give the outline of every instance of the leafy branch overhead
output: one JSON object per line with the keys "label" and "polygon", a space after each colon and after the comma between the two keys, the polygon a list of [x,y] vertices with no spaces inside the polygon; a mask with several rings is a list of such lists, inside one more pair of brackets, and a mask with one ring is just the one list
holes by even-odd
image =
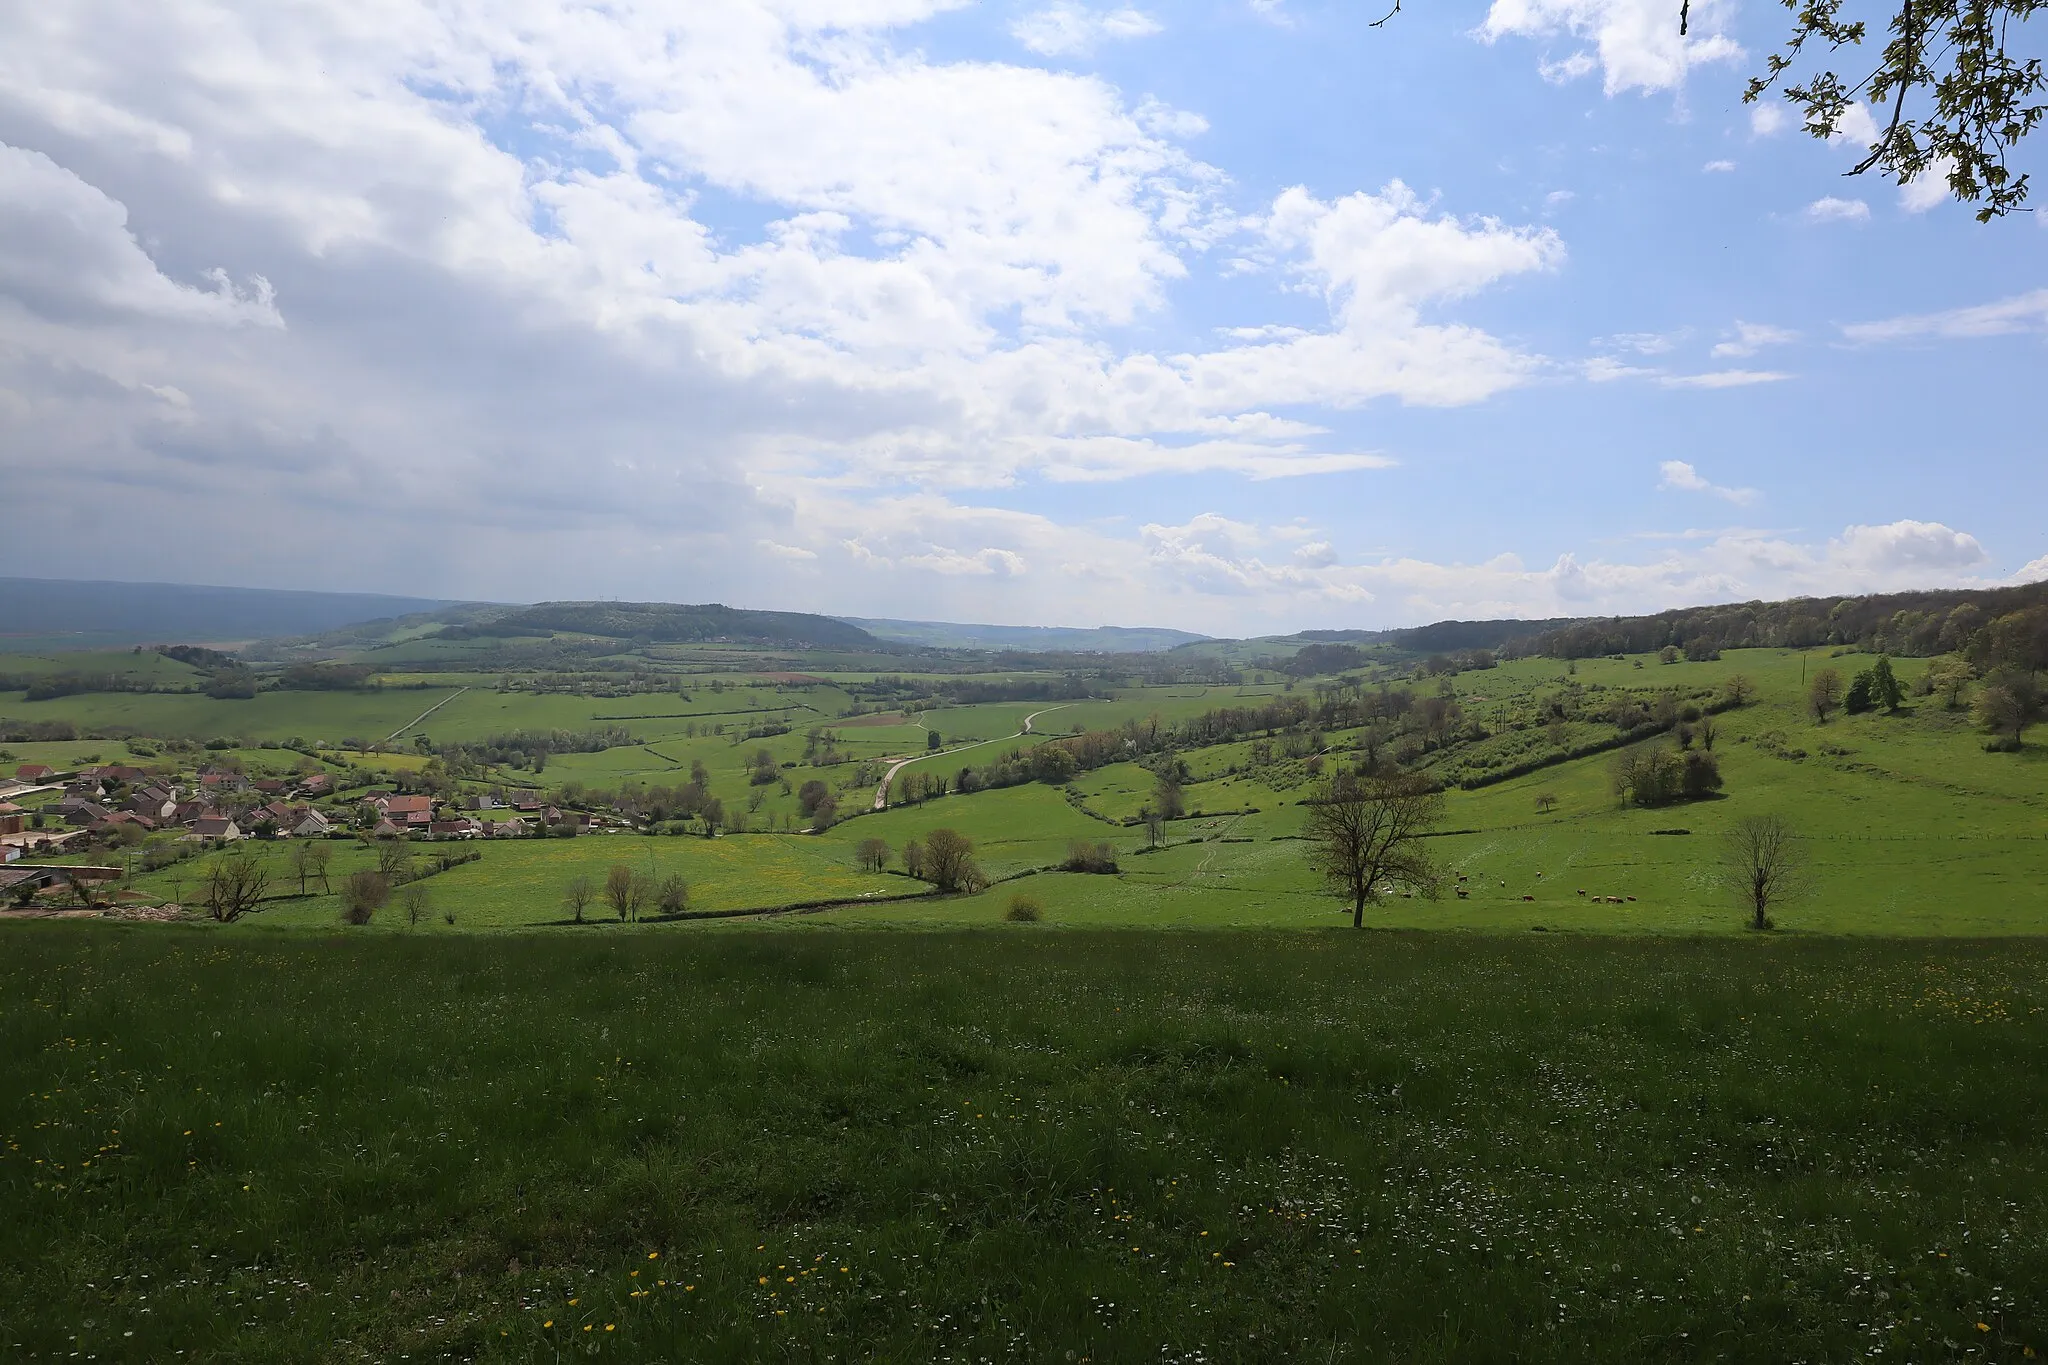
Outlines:
{"label": "leafy branch overhead", "polygon": [[2021,209],[2028,192],[2028,175],[2011,173],[2007,155],[2048,116],[2047,82],[2039,56],[2013,55],[2020,38],[2012,30],[2032,17],[2048,0],[1902,0],[1888,23],[1889,36],[1873,68],[1855,82],[1828,68],[1799,79],[1796,72],[1811,43],[1824,44],[1830,54],[1862,46],[1869,28],[1846,0],[1783,0],[1794,15],[1794,30],[1783,50],[1769,57],[1766,72],[1747,83],[1745,102],[1756,102],[1775,86],[1804,111],[1804,127],[1816,137],[1831,138],[1843,133],[1851,108],[1866,100],[1884,121],[1866,155],[1848,174],[1877,170],[1903,185],[1923,175],[1941,176],[1956,199],[1979,204],[1977,216],[1982,222]]}

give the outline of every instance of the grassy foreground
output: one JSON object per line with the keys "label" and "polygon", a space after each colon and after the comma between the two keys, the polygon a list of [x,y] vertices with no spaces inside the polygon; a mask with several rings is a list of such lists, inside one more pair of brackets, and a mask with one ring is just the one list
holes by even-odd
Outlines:
{"label": "grassy foreground", "polygon": [[1157,933],[625,936],[242,936],[46,923],[8,927],[0,971],[0,1349],[8,1360],[984,1360],[2023,1360],[2048,1347],[2048,946],[2032,942],[1612,939],[1551,935]]}

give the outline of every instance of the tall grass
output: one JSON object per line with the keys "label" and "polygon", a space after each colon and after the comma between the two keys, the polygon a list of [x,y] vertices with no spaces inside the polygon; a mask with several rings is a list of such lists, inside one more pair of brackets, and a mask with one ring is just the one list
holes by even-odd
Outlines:
{"label": "tall grass", "polygon": [[1238,934],[519,936],[236,935],[47,924],[8,926],[0,977],[0,1357],[24,1360],[687,1360],[1668,1360],[2014,1359],[2047,1348],[2048,947],[2019,943]]}

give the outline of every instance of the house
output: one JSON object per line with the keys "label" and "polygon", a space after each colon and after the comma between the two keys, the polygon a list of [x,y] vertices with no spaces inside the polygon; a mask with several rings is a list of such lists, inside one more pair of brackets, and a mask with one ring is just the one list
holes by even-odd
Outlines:
{"label": "house", "polygon": [[89,827],[94,834],[103,834],[124,825],[133,825],[145,831],[152,831],[157,827],[156,822],[148,818],[126,810],[111,812],[105,819]]}
{"label": "house", "polygon": [[238,840],[244,837],[237,823],[231,818],[215,816],[197,820],[193,825],[189,838],[208,840]]}
{"label": "house", "polygon": [[0,845],[0,866],[20,860],[24,854],[19,846],[13,844]]}
{"label": "house", "polygon": [[536,814],[542,811],[544,804],[539,796],[528,793],[515,796],[512,803],[513,808],[521,814]]}
{"label": "house", "polygon": [[374,839],[394,839],[403,837],[403,831],[388,819],[380,819],[372,830],[370,836]]}
{"label": "house", "polygon": [[498,822],[489,829],[490,837],[501,838],[512,838],[519,837],[527,833],[524,823],[516,819],[511,819]]}
{"label": "house", "polygon": [[26,815],[22,808],[10,802],[0,802],[0,835],[21,833],[26,826]]}
{"label": "house", "polygon": [[299,794],[308,798],[317,798],[329,795],[335,789],[332,775],[324,772],[317,772],[305,776],[300,782],[298,788]]}
{"label": "house", "polygon": [[318,838],[327,836],[332,830],[332,824],[317,811],[308,809],[301,820],[292,828],[292,835],[301,838]]}
{"label": "house", "polygon": [[251,784],[257,792],[270,796],[282,796],[288,789],[288,784],[282,780],[274,779],[258,779]]}
{"label": "house", "polygon": [[159,788],[146,788],[124,803],[123,809],[159,823],[173,816],[178,804]]}
{"label": "house", "polygon": [[481,830],[479,823],[466,817],[450,820],[440,820],[432,821],[428,828],[429,837],[439,839],[450,838],[465,839],[477,837]]}
{"label": "house", "polygon": [[432,810],[432,798],[425,795],[391,796],[380,806],[387,817],[397,821],[402,817],[410,817],[415,814],[425,813],[431,820]]}
{"label": "house", "polygon": [[98,776],[101,783],[112,783],[130,785],[146,781],[148,775],[141,770],[127,765],[109,765],[99,770]]}
{"label": "house", "polygon": [[171,823],[188,826],[199,819],[215,815],[219,813],[205,802],[194,800],[177,803],[169,817]]}
{"label": "house", "polygon": [[21,781],[40,784],[48,782],[56,776],[55,770],[47,765],[35,763],[28,763],[17,766],[15,777]]}
{"label": "house", "polygon": [[79,826],[92,826],[104,821],[109,813],[106,809],[91,801],[82,798],[68,797],[52,808],[69,824]]}

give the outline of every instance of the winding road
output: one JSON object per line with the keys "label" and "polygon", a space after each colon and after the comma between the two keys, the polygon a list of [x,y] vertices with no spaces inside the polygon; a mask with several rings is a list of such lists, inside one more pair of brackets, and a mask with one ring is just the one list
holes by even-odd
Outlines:
{"label": "winding road", "polygon": [[947,749],[938,750],[894,760],[879,783],[871,809],[878,811],[887,809],[887,795],[894,778],[903,767],[923,759],[957,754],[973,748],[1023,737],[1032,733],[1033,722],[1040,716],[1064,708],[1072,703],[1045,708],[1026,716],[1019,731],[1011,735]]}

